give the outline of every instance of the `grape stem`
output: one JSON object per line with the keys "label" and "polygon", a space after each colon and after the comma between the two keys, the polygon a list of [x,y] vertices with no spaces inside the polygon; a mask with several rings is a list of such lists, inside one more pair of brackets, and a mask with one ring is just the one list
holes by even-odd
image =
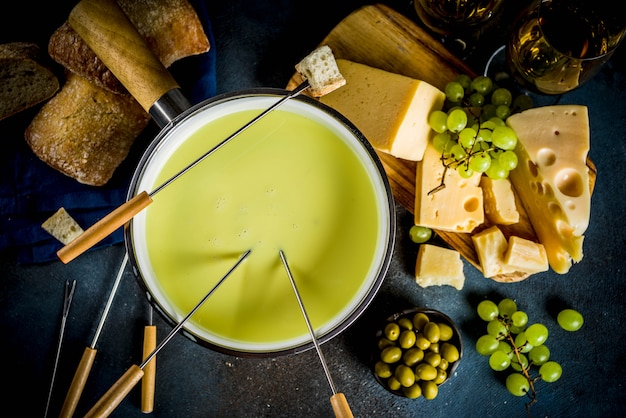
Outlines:
{"label": "grape stem", "polygon": [[[532,379],[528,371],[530,369],[531,363],[528,364],[528,367],[524,367],[520,354],[523,347],[528,343],[526,342],[519,347],[516,347],[515,340],[509,331],[506,336],[506,337],[513,348],[513,351],[516,357],[521,370],[521,372],[528,381],[530,390],[526,393],[530,400],[525,404],[527,415],[530,418],[530,408],[533,404],[537,402],[537,394],[534,386],[534,382],[540,378]],[[501,321],[506,325],[508,330],[509,323],[504,319]]]}

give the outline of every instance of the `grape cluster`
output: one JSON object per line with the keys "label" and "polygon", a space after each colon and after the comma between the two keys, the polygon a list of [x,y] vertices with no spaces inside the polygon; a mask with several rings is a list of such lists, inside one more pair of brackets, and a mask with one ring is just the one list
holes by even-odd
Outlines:
{"label": "grape cluster", "polygon": [[[505,297],[498,304],[488,299],[481,301],[477,306],[476,310],[479,317],[487,323],[487,333],[477,339],[475,346],[478,353],[489,358],[488,362],[491,369],[499,372],[514,369],[506,378],[505,384],[508,391],[515,396],[521,396],[528,395],[531,399],[529,405],[536,401],[535,383],[538,379],[549,383],[557,381],[562,376],[562,368],[559,363],[550,359],[550,350],[545,344],[549,334],[548,329],[544,324],[538,323],[529,324],[526,312],[519,310],[515,301]],[[583,318],[580,313],[572,309],[565,309],[559,313],[557,320],[560,326],[567,331],[576,331],[583,325]],[[530,376],[538,367],[538,371],[535,377]]]}
{"label": "grape cluster", "polygon": [[484,174],[493,179],[507,178],[509,171],[518,166],[518,158],[514,151],[518,139],[515,131],[506,125],[505,121],[511,114],[531,108],[533,105],[531,97],[522,94],[514,97],[510,90],[496,86],[488,76],[478,76],[473,79],[463,73],[445,85],[446,102],[442,110],[435,110],[429,114],[429,124],[434,133],[432,141],[436,150],[442,154],[442,162],[446,169],[455,169],[462,177],[467,178],[478,172]]}

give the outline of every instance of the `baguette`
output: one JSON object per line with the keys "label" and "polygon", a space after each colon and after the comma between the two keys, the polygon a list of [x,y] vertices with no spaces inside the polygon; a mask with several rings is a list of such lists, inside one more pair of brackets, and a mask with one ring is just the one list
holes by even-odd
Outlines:
{"label": "baguette", "polygon": [[[142,36],[150,48],[165,67],[169,67],[175,62],[186,57],[207,52],[211,47],[198,16],[188,0],[118,0],[119,5]],[[52,59],[71,71],[104,88],[116,93],[126,93],[126,89],[122,85],[104,64],[66,21],[52,34],[48,46],[48,52]]]}
{"label": "baguette", "polygon": [[4,119],[50,98],[60,89],[59,80],[49,68],[43,63],[39,48],[36,44],[27,42],[15,42],[0,45],[0,120]]}
{"label": "baguette", "polygon": [[342,75],[338,67],[331,49],[327,45],[323,45],[313,51],[299,62],[295,67],[302,80],[308,80],[310,85],[309,92],[312,97],[320,97],[329,93],[346,84],[346,80]]}
{"label": "baguette", "polygon": [[148,124],[150,117],[130,95],[112,93],[69,71],[66,82],[60,91],[42,107],[25,131],[25,139],[32,150],[41,160],[62,173],[82,183],[94,186],[101,186],[107,183],[120,163],[125,159],[135,139]]}

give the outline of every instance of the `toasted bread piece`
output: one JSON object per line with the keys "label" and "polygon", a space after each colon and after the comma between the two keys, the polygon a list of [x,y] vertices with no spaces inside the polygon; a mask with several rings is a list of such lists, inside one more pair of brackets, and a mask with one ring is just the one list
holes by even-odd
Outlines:
{"label": "toasted bread piece", "polygon": [[38,157],[52,167],[84,184],[99,186],[106,184],[120,163],[125,159],[134,140],[146,126],[150,118],[140,105],[129,95],[116,94],[102,88],[68,71],[66,82],[58,94],[45,104],[26,129],[25,138],[29,146]]}
{"label": "toasted bread piece", "polygon": [[84,232],[82,228],[67,212],[62,206],[42,224],[42,228],[58,240],[65,245],[67,245]]}
{"label": "toasted bread piece", "polygon": [[[139,32],[145,39],[149,47],[166,67],[183,58],[207,52],[210,48],[210,44],[199,18],[191,4],[186,0],[118,0],[119,5]],[[100,86],[116,93],[126,93],[125,88],[72,28],[66,20],[51,36],[48,46],[48,52],[53,59],[71,71],[82,76]]]}
{"label": "toasted bread piece", "polygon": [[54,74],[43,62],[39,47],[35,43],[23,42],[0,44],[0,120],[8,117],[42,102],[50,98],[58,91],[60,86],[57,78]]}
{"label": "toasted bread piece", "polygon": [[310,85],[309,92],[313,97],[320,97],[329,93],[346,84],[346,80],[342,75],[338,67],[331,49],[326,45],[322,45],[316,49],[300,61],[295,67],[302,78],[308,80]]}

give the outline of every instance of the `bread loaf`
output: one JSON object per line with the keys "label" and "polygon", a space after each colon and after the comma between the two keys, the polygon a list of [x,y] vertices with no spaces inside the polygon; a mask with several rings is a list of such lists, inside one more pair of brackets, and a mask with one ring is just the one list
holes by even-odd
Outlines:
{"label": "bread loaf", "polygon": [[[117,0],[120,6],[154,53],[164,66],[168,67],[178,60],[186,57],[203,53],[209,51],[210,45],[201,23],[194,9],[187,0]],[[120,93],[127,92],[124,87],[66,21],[52,34],[48,46],[48,52],[54,60],[71,71],[113,92]]]}
{"label": "bread loaf", "polygon": [[68,72],[66,83],[58,93],[44,105],[25,131],[25,139],[35,154],[43,161],[52,167],[84,184],[99,186],[106,184],[118,166],[126,157],[135,139],[147,125],[150,117],[130,95],[113,93],[94,84],[75,74]]}
{"label": "bread loaf", "polygon": [[59,90],[59,81],[52,71],[43,63],[39,48],[36,44],[27,42],[17,42],[0,45],[0,120],[8,117],[42,102],[53,96]]}

